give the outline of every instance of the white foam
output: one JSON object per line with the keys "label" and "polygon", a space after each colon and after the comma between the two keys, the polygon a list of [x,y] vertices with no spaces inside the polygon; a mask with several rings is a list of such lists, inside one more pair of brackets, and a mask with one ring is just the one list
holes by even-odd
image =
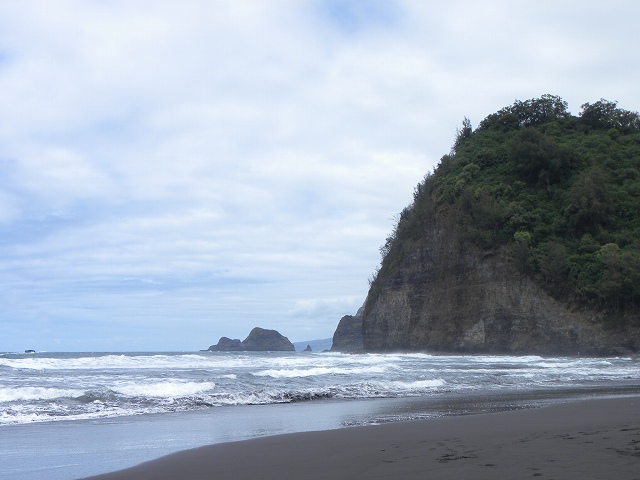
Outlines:
{"label": "white foam", "polygon": [[432,380],[419,380],[411,382],[396,381],[390,382],[393,388],[403,389],[410,390],[414,390],[429,389],[443,386],[446,382],[442,379],[434,379]]}
{"label": "white foam", "polygon": [[112,387],[112,391],[131,397],[142,397],[153,398],[164,397],[168,398],[185,397],[212,390],[216,385],[212,382],[192,382],[170,381],[164,381],[160,382],[146,383],[141,384],[133,383],[125,384]]}
{"label": "white foam", "polygon": [[53,357],[31,357],[18,359],[0,358],[0,364],[19,369],[50,370],[83,370],[138,369],[145,369],[162,368],[166,369],[222,367],[229,367],[242,366],[244,362],[240,358],[212,356],[192,354],[178,355],[123,355],[108,355],[65,358]]}
{"label": "white foam", "polygon": [[288,403],[294,401],[307,400],[315,398],[324,398],[331,395],[330,389],[302,389],[293,391],[289,391],[276,389],[266,389],[258,391],[246,392],[241,392],[229,394],[212,395],[206,397],[210,403],[218,405],[252,405],[282,403]]}
{"label": "white foam", "polygon": [[473,362],[477,362],[489,364],[489,365],[497,363],[502,364],[530,364],[538,362],[544,359],[539,356],[471,356],[467,359]]}
{"label": "white foam", "polygon": [[385,366],[380,365],[378,366],[347,368],[337,367],[322,367],[303,369],[295,369],[265,370],[253,373],[254,376],[262,377],[281,378],[287,378],[306,377],[326,375],[343,375],[362,374],[383,373],[387,370]]}
{"label": "white foam", "polygon": [[50,400],[58,398],[76,398],[84,394],[84,392],[80,390],[70,389],[63,389],[40,387],[21,387],[9,389],[5,388],[0,388],[0,402],[24,401],[33,400]]}
{"label": "white foam", "polygon": [[283,402],[285,401],[283,393],[279,391],[263,391],[259,392],[255,392],[241,393],[216,397],[212,397],[212,402],[218,405],[255,405],[270,404],[276,402]]}
{"label": "white foam", "polygon": [[27,406],[24,409],[17,406],[9,410],[0,411],[0,425],[5,425],[46,422],[52,422],[71,419],[80,420],[118,417],[132,415],[139,415],[147,413],[160,413],[166,410],[159,406],[143,408],[122,408],[97,404],[88,404],[85,410],[71,412],[62,406],[56,405],[56,410],[35,408]]}
{"label": "white foam", "polygon": [[48,370],[95,370],[106,371],[116,369],[139,370],[150,369],[188,369],[199,368],[203,369],[256,368],[264,367],[276,370],[280,369],[303,368],[311,365],[329,367],[348,367],[385,364],[399,364],[409,361],[423,360],[438,358],[423,354],[380,354],[350,355],[334,353],[319,354],[312,357],[293,354],[268,356],[245,353],[237,353],[231,354],[218,353],[214,354],[153,355],[135,354],[119,354],[75,356],[67,358],[56,356],[41,356],[21,358],[0,358],[0,366],[6,366],[17,369]]}

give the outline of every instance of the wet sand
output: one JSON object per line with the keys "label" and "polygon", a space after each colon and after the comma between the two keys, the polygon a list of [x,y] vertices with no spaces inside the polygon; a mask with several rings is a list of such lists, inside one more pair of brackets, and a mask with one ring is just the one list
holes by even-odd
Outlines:
{"label": "wet sand", "polygon": [[106,480],[275,479],[299,478],[310,479],[513,479],[531,478],[550,479],[640,479],[640,396],[580,401],[553,405],[533,409],[408,421],[324,431],[288,434],[213,445],[180,452],[124,470],[89,478]]}

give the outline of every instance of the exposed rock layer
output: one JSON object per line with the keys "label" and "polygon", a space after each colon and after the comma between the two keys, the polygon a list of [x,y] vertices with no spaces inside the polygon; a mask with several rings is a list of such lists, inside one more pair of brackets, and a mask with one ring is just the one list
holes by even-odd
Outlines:
{"label": "exposed rock layer", "polygon": [[640,350],[640,326],[637,319],[620,319],[615,326],[604,320],[602,315],[584,310],[571,310],[568,305],[555,300],[530,278],[519,272],[501,251],[489,255],[474,247],[465,245],[456,238],[455,229],[433,219],[430,228],[410,252],[406,253],[398,266],[380,282],[381,289],[375,298],[369,298],[363,317],[363,338],[365,351],[424,350],[448,352],[467,352],[533,354],[612,355],[636,353]]}

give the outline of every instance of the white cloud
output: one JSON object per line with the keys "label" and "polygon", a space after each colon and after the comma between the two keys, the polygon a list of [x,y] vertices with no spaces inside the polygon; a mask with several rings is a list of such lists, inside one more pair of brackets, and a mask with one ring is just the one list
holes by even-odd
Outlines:
{"label": "white cloud", "polygon": [[0,191],[0,223],[10,222],[15,219],[20,215],[20,211],[11,195],[4,192]]}
{"label": "white cloud", "polygon": [[0,5],[0,230],[0,303],[7,306],[0,323],[12,326],[0,342],[0,350],[19,350],[51,336],[52,349],[200,349],[223,335],[243,338],[254,325],[277,328],[294,341],[331,336],[339,318],[356,310],[366,295],[367,279],[378,263],[378,249],[391,229],[393,216],[411,201],[413,186],[447,153],[464,115],[474,122],[514,101],[549,93],[562,95],[576,114],[582,103],[605,97],[630,110],[640,109],[638,52],[625,46],[638,44],[636,21],[640,8],[634,1],[594,2],[509,1],[389,2],[336,0],[298,1],[70,1],[58,2],[6,2]]}

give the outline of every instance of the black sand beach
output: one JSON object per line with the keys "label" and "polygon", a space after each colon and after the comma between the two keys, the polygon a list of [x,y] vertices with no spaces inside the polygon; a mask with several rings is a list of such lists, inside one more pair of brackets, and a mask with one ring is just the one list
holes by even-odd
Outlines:
{"label": "black sand beach", "polygon": [[176,453],[132,468],[90,478],[97,480],[228,479],[275,479],[294,478],[317,479],[517,479],[524,478],[561,479],[640,479],[640,396],[587,400],[553,405],[533,409],[448,417],[324,431],[280,435],[244,441],[219,444]]}

